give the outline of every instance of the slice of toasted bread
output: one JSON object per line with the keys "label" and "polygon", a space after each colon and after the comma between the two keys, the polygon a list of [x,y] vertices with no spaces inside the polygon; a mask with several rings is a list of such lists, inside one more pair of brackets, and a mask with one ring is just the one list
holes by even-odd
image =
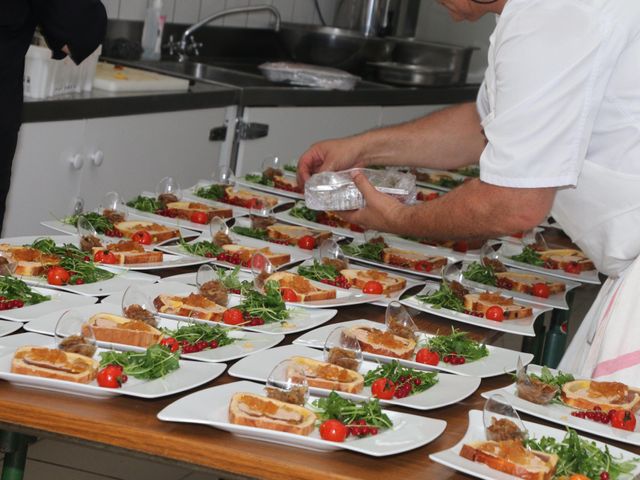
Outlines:
{"label": "slice of toasted bread", "polygon": [[224,251],[230,254],[238,254],[242,263],[248,265],[253,255],[257,253],[261,253],[270,261],[273,266],[280,266],[290,262],[291,260],[291,255],[287,253],[273,253],[269,247],[258,248],[248,247],[235,244],[222,245]]}
{"label": "slice of toasted bread", "polygon": [[92,331],[96,340],[101,341],[142,347],[145,348],[157,343],[162,339],[163,335],[159,330],[139,320],[134,320],[107,313],[98,313],[89,318],[82,326],[82,334],[89,338]]}
{"label": "slice of toasted bread", "polygon": [[160,295],[155,298],[153,303],[158,312],[213,321],[221,321],[226,307],[219,305],[200,294],[193,293],[187,296],[180,296]]}
{"label": "slice of toasted bread", "polygon": [[339,272],[354,286],[361,290],[368,281],[378,281],[383,287],[383,294],[388,296],[392,293],[403,290],[406,286],[406,279],[379,270],[371,269],[366,270],[350,269],[346,269]]}
{"label": "slice of toasted bread", "polygon": [[14,261],[18,263],[15,271],[15,275],[33,276],[40,276],[44,275],[49,267],[60,263],[61,259],[56,255],[52,255],[46,254],[34,248],[26,246],[20,246],[5,244],[0,244],[0,251],[8,255]]}
{"label": "slice of toasted bread", "polygon": [[61,350],[35,346],[23,346],[17,349],[12,360],[11,371],[13,373],[36,376],[79,383],[90,383],[96,376],[99,365],[96,360],[76,353],[65,352]]}
{"label": "slice of toasted bread", "polygon": [[237,205],[249,208],[249,203],[253,203],[258,202],[269,208],[272,208],[276,206],[278,202],[278,198],[270,195],[262,194],[252,191],[243,189],[235,190],[233,186],[228,186],[225,190],[226,197],[228,202]]}
{"label": "slice of toasted bread", "polygon": [[554,269],[563,269],[570,264],[576,264],[580,266],[581,271],[588,271],[595,270],[595,265],[582,251],[575,249],[550,249],[537,252],[545,262],[546,267]]}
{"label": "slice of toasted bread", "polygon": [[586,379],[588,380],[577,380],[565,383],[562,388],[561,395],[564,402],[568,405],[575,408],[580,409],[592,410],[597,407],[606,412],[612,409],[616,409],[629,410],[636,413],[640,408],[640,389],[628,386],[622,383],[616,382],[599,382]]}
{"label": "slice of toasted bread", "polygon": [[293,290],[297,295],[300,302],[306,302],[332,299],[336,298],[336,289],[325,289],[317,287],[304,277],[299,275],[288,272],[277,272],[267,277],[266,281],[275,281],[279,283],[280,288],[288,288]]}
{"label": "slice of toasted bread", "polygon": [[511,298],[503,296],[498,293],[487,292],[464,295],[464,305],[467,310],[484,314],[491,306],[498,306],[504,311],[504,319],[508,320],[528,317],[533,314],[533,308],[518,304]]}
{"label": "slice of toasted bread", "polygon": [[[557,281],[551,281],[541,276],[532,273],[508,271],[506,272],[496,272],[496,277],[498,280],[498,287],[505,288],[524,293],[531,294],[533,285],[540,283],[547,285],[549,288],[551,295],[566,291],[566,286],[563,282]],[[506,287],[511,286],[511,288]]]}
{"label": "slice of toasted bread", "polygon": [[153,243],[157,243],[180,237],[179,230],[174,227],[170,227],[147,221],[131,220],[133,221],[125,221],[116,223],[114,226],[124,237],[131,238],[136,232],[143,231],[148,232],[152,237]]}
{"label": "slice of toasted bread", "polygon": [[272,179],[275,188],[283,189],[284,190],[299,193],[303,193],[303,189],[299,186],[295,177],[291,176],[275,175]]}
{"label": "slice of toasted bread", "polygon": [[174,212],[178,218],[189,220],[194,213],[199,212],[205,213],[209,223],[214,217],[227,218],[231,218],[233,214],[231,207],[213,207],[199,202],[179,201],[177,202],[171,202],[167,203],[166,208],[172,212]]}
{"label": "slice of toasted bread", "polygon": [[124,265],[154,263],[161,263],[163,260],[163,253],[159,251],[149,250],[145,250],[143,246],[136,242],[124,240],[117,243],[107,245],[106,247],[94,247],[93,250],[94,255],[99,251],[107,249],[116,256],[117,264]]}
{"label": "slice of toasted bread", "polygon": [[314,238],[316,245],[318,245],[323,241],[331,237],[332,233],[329,231],[321,231],[302,226],[287,225],[281,224],[276,224],[266,227],[268,237],[273,240],[282,241],[286,241],[292,245],[296,245],[299,239],[305,236],[310,236]]}
{"label": "slice of toasted bread", "polygon": [[442,256],[434,256],[415,251],[396,248],[392,247],[388,247],[383,250],[383,262],[390,265],[400,266],[423,271],[429,271],[436,270],[447,264],[448,262],[447,258]]}
{"label": "slice of toasted bread", "polygon": [[493,469],[527,480],[550,480],[555,473],[558,460],[558,455],[550,454],[544,452],[526,449],[520,440],[510,440],[501,442],[481,441],[463,445],[459,455],[471,461],[483,463]]}
{"label": "slice of toasted bread", "polygon": [[303,368],[309,386],[314,387],[357,394],[363,390],[364,386],[364,377],[358,372],[332,364],[305,357],[296,356],[289,359],[290,361]]}
{"label": "slice of toasted bread", "polygon": [[366,326],[356,326],[348,329],[348,334],[355,336],[359,343],[363,351],[394,358],[409,359],[413,356],[416,345],[415,340],[401,337],[389,332]]}
{"label": "slice of toasted bread", "polygon": [[309,435],[314,429],[317,415],[303,407],[250,393],[239,392],[233,395],[229,405],[228,415],[230,423],[254,427],[268,429],[301,435]]}

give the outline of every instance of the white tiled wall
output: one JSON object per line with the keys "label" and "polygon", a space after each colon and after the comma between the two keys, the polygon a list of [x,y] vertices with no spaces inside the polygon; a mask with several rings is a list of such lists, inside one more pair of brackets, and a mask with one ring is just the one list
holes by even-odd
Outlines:
{"label": "white tiled wall", "polygon": [[[287,22],[320,24],[319,17],[315,9],[313,0],[163,0],[163,11],[167,18],[167,22],[191,24],[216,12],[235,7],[266,4],[273,5],[280,11],[283,21]],[[144,20],[147,6],[153,0],[102,0],[107,10],[109,18],[128,20]],[[260,28],[269,26],[273,18],[266,12],[247,13],[230,16],[214,21],[211,25],[251,27]],[[323,15],[327,21],[331,21],[339,0],[320,0]]]}

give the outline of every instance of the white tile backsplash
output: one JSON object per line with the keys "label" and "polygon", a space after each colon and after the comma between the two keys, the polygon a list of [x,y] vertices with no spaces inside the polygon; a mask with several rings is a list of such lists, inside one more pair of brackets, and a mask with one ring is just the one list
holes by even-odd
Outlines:
{"label": "white tile backsplash", "polygon": [[112,18],[113,19],[118,18],[119,13],[120,1],[121,0],[101,0],[106,10],[108,18]]}
{"label": "white tile backsplash", "polygon": [[[248,18],[246,13],[241,13],[239,14],[231,15],[224,17],[224,26],[245,27],[247,24],[247,18]],[[245,7],[249,5],[249,0],[226,0],[226,9],[241,7]]]}
{"label": "white tile backsplash", "polygon": [[123,20],[136,20],[143,21],[146,15],[148,0],[120,0],[119,18]]}
{"label": "white tile backsplash", "polygon": [[[222,11],[226,9],[226,0],[202,0],[199,18],[203,19],[215,13]],[[224,23],[224,17],[215,20],[209,24],[211,25],[216,26],[222,26]]]}
{"label": "white tile backsplash", "polygon": [[[262,11],[257,12],[253,12],[248,14],[247,21],[247,27],[254,28],[264,28],[273,25],[274,20],[273,16],[270,12]],[[272,0],[250,0],[250,6],[265,5],[272,5]]]}
{"label": "white tile backsplash", "polygon": [[176,0],[175,5],[173,19],[173,23],[192,24],[196,22],[200,19],[201,0]]}
{"label": "white tile backsplash", "polygon": [[294,7],[292,19],[290,21],[297,23],[309,24],[314,23],[315,9],[313,0],[296,0]]}

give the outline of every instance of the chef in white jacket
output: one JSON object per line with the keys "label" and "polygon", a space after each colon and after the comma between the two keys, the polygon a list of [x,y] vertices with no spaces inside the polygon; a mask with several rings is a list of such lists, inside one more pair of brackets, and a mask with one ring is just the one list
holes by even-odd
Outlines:
{"label": "chef in white jacket", "polygon": [[371,229],[438,239],[483,237],[487,238],[532,229],[551,213],[574,242],[594,261],[599,271],[610,276],[567,351],[559,367],[579,375],[638,384],[640,376],[640,261],[636,261],[640,253],[640,0],[438,0],[458,20],[475,20],[488,13],[497,14],[497,25],[490,39],[487,70],[476,103],[454,106],[409,123],[368,132],[357,136],[321,142],[310,147],[299,160],[299,181],[304,182],[316,171],[336,170],[369,165],[392,165],[452,168],[480,162],[480,177],[433,201],[408,207],[375,190],[361,174],[353,178],[367,200],[365,209],[343,213],[344,219]]}

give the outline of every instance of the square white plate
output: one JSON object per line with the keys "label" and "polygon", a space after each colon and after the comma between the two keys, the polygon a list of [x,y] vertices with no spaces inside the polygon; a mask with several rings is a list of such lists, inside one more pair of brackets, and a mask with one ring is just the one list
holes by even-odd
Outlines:
{"label": "square white plate", "polygon": [[[580,283],[567,280],[562,280],[552,277],[548,276],[550,275],[535,273],[549,282],[558,282],[560,281],[566,285],[565,291],[550,295],[548,298],[544,298],[535,296],[521,292],[494,287],[465,279],[461,281],[462,285],[498,292],[506,296],[524,300],[530,303],[564,310],[568,310],[569,308],[566,298],[567,292],[580,286]],[[511,272],[526,273],[520,269],[508,268],[507,270]],[[468,268],[470,262],[463,262],[463,272]]]}
{"label": "square white plate", "polygon": [[[279,254],[290,254],[290,261],[277,267],[277,269],[284,269],[296,263],[306,260],[312,256],[312,252],[294,247],[276,244],[248,237],[237,235],[232,233],[230,236],[234,243],[245,247],[256,248],[269,248],[272,253]],[[189,253],[180,245],[174,245],[166,246],[159,246],[157,249],[164,252],[189,258],[197,258],[216,265],[233,269],[236,265],[229,262],[217,260],[216,258],[209,258],[193,255]],[[194,244],[201,241],[211,241],[211,237],[208,231],[196,239],[187,243]],[[251,272],[250,268],[241,265],[241,270],[247,272]]]}
{"label": "square white plate", "polygon": [[[420,410],[430,410],[454,404],[473,394],[480,384],[480,378],[474,377],[468,377],[439,373],[437,383],[425,391],[401,399],[379,400],[382,405],[393,405]],[[297,345],[288,345],[270,349],[240,360],[230,368],[228,372],[231,376],[266,383],[269,375],[272,370],[278,363],[294,356],[299,356],[324,361],[322,351]],[[342,392],[336,392],[341,396],[354,401],[361,401],[373,398],[370,387],[365,386],[361,393],[357,394]],[[375,362],[363,362],[359,371],[364,376],[367,372],[376,368],[379,364]],[[315,395],[324,396],[328,395],[332,390],[322,388],[310,387],[310,393]]]}
{"label": "square white plate", "polygon": [[[427,444],[439,437],[447,426],[445,421],[390,411],[384,411],[390,418],[394,426],[374,436],[359,438],[349,437],[345,442],[339,443],[322,440],[317,429],[307,436],[233,424],[228,421],[228,405],[233,395],[238,392],[244,392],[264,395],[263,385],[245,381],[239,381],[202,390],[186,396],[169,405],[158,414],[158,418],[163,421],[200,424],[209,426],[233,433],[239,436],[257,440],[316,451],[331,451],[344,449],[376,457],[392,455],[415,449]],[[315,397],[310,397],[309,402],[314,401]]]}
{"label": "square white plate", "polygon": [[[304,200],[304,193],[294,192],[249,181],[243,176],[236,179],[236,184],[242,186],[255,190],[262,191],[270,194],[277,195],[297,200]],[[285,175],[286,177],[295,178],[295,175]],[[253,172],[250,174],[256,174],[261,175],[261,172]]]}
{"label": "square white plate", "polygon": [[[526,336],[535,336],[534,325],[537,318],[542,314],[551,310],[551,307],[547,307],[530,303],[520,300],[518,301],[524,305],[532,306],[533,311],[533,315],[528,317],[509,320],[505,320],[501,322],[489,320],[464,313],[444,308],[435,308],[429,304],[418,300],[415,295],[401,300],[401,303],[412,308],[441,317],[498,331]],[[427,282],[425,286],[433,288],[437,292],[439,284],[435,282]],[[489,290],[488,286],[486,289],[469,288],[474,292],[483,292]],[[423,294],[421,292],[416,295]]]}
{"label": "square white plate", "polygon": [[[402,295],[408,290],[419,285],[423,284],[423,280],[416,279],[406,275],[400,275],[394,272],[388,272],[392,275],[406,279],[406,286],[401,290],[392,293],[388,296],[384,295],[379,300],[368,302],[376,305],[386,307],[390,302],[399,300]],[[362,290],[356,287],[352,287],[349,289],[344,289],[336,287],[331,287],[336,289],[339,292],[349,292],[356,295],[362,295]],[[313,260],[311,259],[304,262],[298,266],[290,269],[291,273],[297,273],[299,267],[313,265]],[[349,265],[349,269],[360,270],[371,270],[370,268],[357,265],[353,263]]]}
{"label": "square white plate", "polygon": [[500,254],[499,260],[506,265],[557,278],[576,281],[591,284],[601,284],[597,270],[584,271],[579,274],[568,273],[561,269],[553,269],[537,266],[514,260],[510,257],[520,254],[523,249],[522,245],[518,245],[506,242],[502,245],[498,253]]}
{"label": "square white plate", "polygon": [[[488,345],[489,355],[479,360],[459,365],[453,365],[440,361],[437,366],[426,365],[410,360],[398,359],[401,365],[420,370],[436,370],[468,376],[486,378],[500,375],[516,370],[518,357],[522,358],[524,366],[533,360],[533,355]],[[333,324],[315,329],[295,339],[293,344],[322,349],[328,337],[333,330],[339,327],[352,327],[358,325],[363,325],[376,328],[384,331],[386,328],[384,324],[364,319]],[[365,359],[389,363],[393,358],[366,352],[362,352]],[[434,336],[427,333],[421,333],[421,338],[425,340]]]}
{"label": "square white plate", "polygon": [[[250,211],[249,209],[229,204],[200,197],[195,194],[196,189],[202,184],[203,185],[209,182],[205,181],[201,181],[200,183],[182,191],[184,198],[213,206],[221,206],[232,207],[234,217],[240,215],[248,214]],[[292,202],[292,198],[287,198],[280,195],[270,194],[272,196],[277,198],[277,204],[272,208],[275,208],[287,203]],[[261,192],[254,188],[244,188],[244,187],[237,190],[247,190],[255,193],[258,195],[264,195],[264,192]],[[250,187],[254,187],[253,183]]]}
{"label": "square white plate", "polygon": [[[470,410],[468,427],[465,436],[454,446],[448,449],[428,456],[431,460],[468,475],[487,480],[513,480],[519,478],[514,476],[495,470],[484,464],[466,459],[459,455],[462,446],[467,443],[486,439],[483,421],[483,412],[478,410]],[[566,434],[565,430],[557,429],[530,422],[524,421],[524,425],[528,431],[530,437],[539,438],[546,436],[561,440]],[[625,461],[638,457],[632,453],[613,446],[608,446],[610,452],[614,457],[621,458]],[[619,478],[622,480],[632,480],[640,471],[640,464],[637,464],[632,473]],[[605,445],[601,442],[595,442],[598,448],[604,449]]]}
{"label": "square white plate", "polygon": [[[333,309],[312,310],[295,307],[291,309],[290,319],[283,323],[274,323],[251,327],[242,327],[243,330],[275,335],[296,333],[317,327],[329,321],[337,314],[337,310]],[[164,281],[157,284],[141,286],[141,290],[151,301],[161,294],[185,296],[197,292],[197,288],[181,283]],[[208,324],[212,321],[197,319],[191,319],[177,315],[160,313],[159,316],[170,319],[181,321],[190,320],[199,323]],[[114,303],[119,307],[122,302],[123,292],[104,298],[102,303]],[[241,302],[241,297],[237,295],[230,295],[229,304],[230,308],[237,305]],[[225,326],[222,322],[218,324]]]}
{"label": "square white plate", "polygon": [[[539,405],[521,398],[517,396],[516,386],[515,383],[506,387],[483,393],[483,397],[488,398],[488,396],[498,393],[504,396],[513,407],[517,410],[545,420],[603,437],[630,444],[640,447],[640,421],[636,431],[632,432],[614,428],[610,425],[600,423],[587,419],[582,419],[571,416],[571,412],[576,410],[564,405],[559,404]],[[539,374],[542,367],[537,365],[530,365],[527,372]],[[557,370],[549,369],[555,374]]]}
{"label": "square white plate", "polygon": [[[42,221],[41,224],[46,227],[59,232],[71,235],[77,235],[77,228],[72,225],[66,224],[58,220],[53,220],[51,221]],[[197,232],[183,228],[179,228],[180,233],[183,238],[193,237],[199,234]],[[127,213],[127,220],[149,221],[149,218],[133,213]],[[175,239],[168,239],[153,245],[158,245],[177,239],[178,237],[173,238]],[[158,221],[157,223],[165,225],[167,223]],[[114,242],[119,239],[117,238],[113,237]]]}
{"label": "square white plate", "polygon": [[[194,362],[181,360],[179,369],[174,371],[162,378],[151,380],[141,380],[130,377],[122,387],[117,389],[111,389],[99,387],[96,380],[86,384],[14,373],[11,372],[11,364],[16,348],[7,347],[1,351],[0,362],[0,379],[6,380],[15,385],[92,397],[110,397],[118,395],[123,395],[151,399],[177,394],[204,384],[213,380],[223,373],[227,364],[219,363]],[[56,342],[50,337],[42,337],[47,339],[48,343],[35,343],[36,345],[54,348]],[[99,349],[95,358],[99,360],[99,353],[107,350]],[[22,343],[21,346],[30,345],[30,343]]]}
{"label": "square white plate", "polygon": [[[182,353],[181,358],[192,360],[211,362],[225,362],[237,359],[275,346],[284,339],[284,335],[266,334],[233,329],[228,332],[229,336],[236,339],[234,343],[214,349],[208,349],[195,353]],[[25,330],[50,336],[54,336],[56,323],[65,310],[50,313],[32,321],[25,325]],[[98,313],[109,313],[121,316],[121,307],[115,304],[102,303],[73,309],[77,313],[85,320]],[[145,348],[122,344],[97,341],[99,347],[124,351],[144,351]],[[186,325],[186,321],[181,323],[174,320],[159,318],[157,328],[177,329],[178,327]]]}
{"label": "square white plate", "polygon": [[35,291],[41,294],[51,296],[50,300],[37,304],[15,309],[0,311],[0,318],[16,322],[26,322],[52,311],[62,310],[96,303],[98,299],[94,297],[81,296],[71,293],[61,291],[42,288],[34,288]]}

